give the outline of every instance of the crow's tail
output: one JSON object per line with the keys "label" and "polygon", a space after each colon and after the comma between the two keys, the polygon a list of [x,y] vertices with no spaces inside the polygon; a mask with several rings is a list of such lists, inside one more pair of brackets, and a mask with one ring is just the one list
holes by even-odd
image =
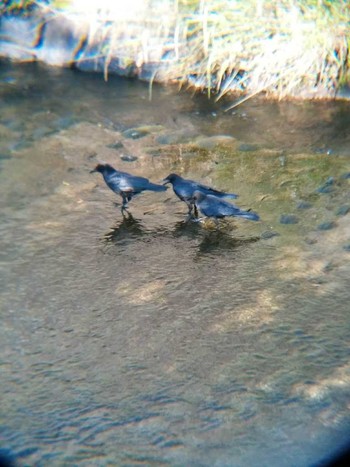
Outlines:
{"label": "crow's tail", "polygon": [[260,220],[260,218],[258,214],[252,211],[240,211],[238,215],[237,213],[238,216],[254,221],[256,221]]}
{"label": "crow's tail", "polygon": [[226,193],[224,197],[232,199],[236,199],[240,196],[239,195],[232,193]]}
{"label": "crow's tail", "polygon": [[149,183],[146,189],[148,190],[157,192],[166,191],[168,187],[163,185],[153,184],[155,183]]}

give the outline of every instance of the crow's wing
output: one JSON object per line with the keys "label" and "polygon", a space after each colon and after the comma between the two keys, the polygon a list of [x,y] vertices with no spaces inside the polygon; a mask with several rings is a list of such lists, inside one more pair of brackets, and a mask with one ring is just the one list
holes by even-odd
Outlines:
{"label": "crow's wing", "polygon": [[217,217],[232,216],[239,215],[241,209],[225,201],[223,201],[212,195],[207,195],[205,199],[201,202],[199,206],[201,210],[206,216],[211,217]]}
{"label": "crow's wing", "polygon": [[215,189],[206,185],[200,184],[192,181],[193,185],[195,185],[195,190],[198,190],[204,193],[204,194],[217,196],[219,197],[223,197],[238,198],[238,195],[234,194],[235,193],[230,193]]}
{"label": "crow's wing", "polygon": [[131,190],[137,192],[142,191],[146,189],[150,186],[150,183],[148,179],[143,177],[129,175],[127,176],[122,176],[121,179],[121,186],[126,190]]}

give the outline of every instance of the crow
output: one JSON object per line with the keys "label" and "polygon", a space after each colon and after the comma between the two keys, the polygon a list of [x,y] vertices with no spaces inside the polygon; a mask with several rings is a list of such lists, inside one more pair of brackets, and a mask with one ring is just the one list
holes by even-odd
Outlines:
{"label": "crow", "polygon": [[163,181],[164,185],[171,183],[173,187],[174,192],[182,202],[183,201],[188,205],[188,213],[191,217],[193,208],[196,218],[198,215],[197,210],[193,200],[193,195],[196,190],[206,195],[213,195],[219,198],[231,198],[233,199],[238,198],[238,195],[217,190],[208,186],[200,184],[195,181],[189,179],[185,179],[178,175],[171,172]]}
{"label": "crow", "polygon": [[194,202],[203,215],[209,217],[213,217],[215,220],[229,216],[242,217],[250,220],[257,221],[260,219],[258,214],[254,212],[250,211],[245,211],[240,209],[236,206],[223,200],[221,200],[216,196],[211,195],[207,195],[200,191],[196,190],[194,193],[193,198]]}
{"label": "crow", "polygon": [[122,212],[127,209],[128,202],[136,195],[146,190],[158,192],[162,191],[166,191],[167,187],[150,182],[147,178],[132,175],[128,173],[115,170],[113,167],[108,164],[99,164],[89,173],[99,172],[102,174],[105,182],[110,189],[121,196],[123,201],[121,209]]}

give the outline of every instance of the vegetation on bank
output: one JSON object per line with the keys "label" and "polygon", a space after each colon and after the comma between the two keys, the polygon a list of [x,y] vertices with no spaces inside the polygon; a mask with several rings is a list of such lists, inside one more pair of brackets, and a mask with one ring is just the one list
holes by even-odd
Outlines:
{"label": "vegetation on bank", "polygon": [[154,72],[151,79],[163,82],[178,82],[182,85],[203,89],[219,98],[228,92],[237,92],[248,97],[263,92],[272,97],[321,98],[334,97],[338,88],[350,80],[350,60],[349,56],[350,30],[350,8],[348,0],[130,0],[126,2],[122,0],[59,0],[45,1],[18,0],[4,2],[2,9],[7,11],[41,5],[45,9],[49,8],[58,15],[63,14],[75,19],[85,17],[90,23],[89,43],[99,44],[98,54],[106,57],[106,75],[112,58],[118,58],[126,67],[133,63],[139,68],[148,64],[153,66]]}

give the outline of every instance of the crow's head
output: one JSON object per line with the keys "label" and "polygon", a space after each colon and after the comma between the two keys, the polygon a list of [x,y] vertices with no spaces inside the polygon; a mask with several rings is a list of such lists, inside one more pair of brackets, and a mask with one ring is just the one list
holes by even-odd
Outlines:
{"label": "crow's head", "polygon": [[180,176],[174,173],[170,173],[165,179],[164,178],[162,182],[164,185],[169,183],[173,184],[173,183],[181,178]]}
{"label": "crow's head", "polygon": [[94,169],[89,172],[92,173],[99,172],[103,174],[105,172],[114,171],[113,167],[112,167],[108,164],[98,164]]}

